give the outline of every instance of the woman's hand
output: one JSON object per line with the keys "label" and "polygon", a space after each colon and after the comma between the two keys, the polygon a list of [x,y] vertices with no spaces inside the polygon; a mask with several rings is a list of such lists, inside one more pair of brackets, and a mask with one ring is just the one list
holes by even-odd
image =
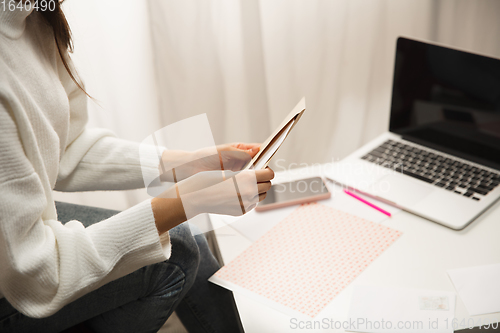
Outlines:
{"label": "woman's hand", "polygon": [[256,155],[260,148],[260,144],[232,143],[198,150],[193,152],[175,151],[166,150],[163,154],[160,166],[161,181],[177,182],[190,177],[200,172],[219,170],[240,171]]}
{"label": "woman's hand", "polygon": [[263,170],[247,170],[239,172],[219,171],[200,172],[193,176],[178,183],[158,197],[152,200],[153,211],[158,230],[162,233],[174,227],[178,224],[201,213],[212,213],[239,216],[253,209],[259,201],[263,200],[271,186],[271,181],[274,177],[274,173],[271,169],[267,168]]}
{"label": "woman's hand", "polygon": [[[274,177],[274,172],[270,169],[262,170],[247,170],[236,173],[231,177],[215,184],[196,191],[191,191],[183,194],[182,185],[179,189],[181,199],[188,219],[202,213],[210,213],[240,216],[253,209],[259,201],[263,200],[271,186],[270,180]],[[205,171],[192,177],[197,181],[204,176]]]}
{"label": "woman's hand", "polygon": [[[249,144],[245,143],[234,143],[230,144],[226,144],[217,146],[218,153],[220,166],[222,166],[223,170],[239,171],[257,154],[259,150],[261,145],[256,143]],[[206,167],[210,167],[215,164],[213,162]]]}

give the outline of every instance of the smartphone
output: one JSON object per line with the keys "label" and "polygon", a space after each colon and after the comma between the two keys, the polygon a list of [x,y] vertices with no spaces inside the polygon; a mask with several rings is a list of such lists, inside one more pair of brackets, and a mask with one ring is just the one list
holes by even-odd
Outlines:
{"label": "smartphone", "polygon": [[267,193],[266,198],[258,204],[255,210],[259,212],[277,208],[326,199],[330,198],[331,194],[328,189],[323,179],[319,177],[312,177],[314,178],[303,179],[291,182],[276,184],[272,185],[271,189]]}

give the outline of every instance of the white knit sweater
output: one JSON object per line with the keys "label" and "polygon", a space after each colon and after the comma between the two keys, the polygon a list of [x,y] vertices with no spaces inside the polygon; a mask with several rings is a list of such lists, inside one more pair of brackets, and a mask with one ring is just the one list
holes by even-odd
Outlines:
{"label": "white knit sweater", "polygon": [[[150,199],[115,216],[86,228],[78,221],[72,221],[64,225],[58,221],[52,194],[53,190],[66,191],[126,189],[144,187],[139,158],[139,144],[118,139],[106,130],[85,128],[87,117],[86,95],[72,82],[57,53],[52,31],[39,12],[13,11],[0,9],[0,298],[5,297],[16,309],[30,317],[45,317],[57,312],[60,308],[79,297],[111,281],[147,265],[166,260],[170,255],[170,241],[167,233],[160,239],[155,226]],[[151,146],[150,172],[156,175],[158,171],[156,150]]]}

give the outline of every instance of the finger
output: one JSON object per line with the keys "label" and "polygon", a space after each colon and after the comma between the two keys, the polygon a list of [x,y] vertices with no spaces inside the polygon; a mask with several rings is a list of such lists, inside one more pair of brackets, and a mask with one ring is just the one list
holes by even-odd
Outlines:
{"label": "finger", "polygon": [[255,155],[259,152],[260,148],[261,147],[255,147],[253,148],[245,151],[251,156],[251,158],[255,157]]}
{"label": "finger", "polygon": [[259,143],[234,143],[230,145],[232,146],[232,147],[243,150],[249,150],[254,148],[258,148],[262,145]]}
{"label": "finger", "polygon": [[261,144],[255,143],[236,143],[232,145],[233,148],[238,149],[242,151],[244,151],[252,157],[252,158],[259,152]]}
{"label": "finger", "polygon": [[[243,145],[239,143],[234,143],[232,144],[227,144],[219,145],[217,146],[217,150],[219,154],[220,155],[231,154],[229,153],[239,152],[244,153],[252,156],[253,158],[252,154],[256,154],[252,152],[252,147],[241,146]],[[255,151],[256,152],[258,151],[258,147],[257,147]]]}
{"label": "finger", "polygon": [[268,192],[259,194],[259,202],[264,200],[266,198],[267,194],[267,193]]}
{"label": "finger", "polygon": [[255,171],[256,176],[257,180],[258,183],[262,182],[266,182],[272,180],[274,177],[274,171],[271,169],[267,167],[266,169],[260,170]]}
{"label": "finger", "polygon": [[267,192],[271,187],[271,183],[269,180],[268,182],[264,182],[256,184],[258,185],[258,193],[261,194]]}
{"label": "finger", "polygon": [[231,148],[231,150],[219,152],[220,157],[223,159],[228,161],[233,160],[244,160],[248,161],[252,158],[251,157],[248,151],[243,150],[239,150],[235,148]]}

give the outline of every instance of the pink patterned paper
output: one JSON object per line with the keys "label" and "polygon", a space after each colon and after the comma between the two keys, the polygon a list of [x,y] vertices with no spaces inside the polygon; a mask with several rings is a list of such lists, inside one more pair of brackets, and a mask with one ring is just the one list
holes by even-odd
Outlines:
{"label": "pink patterned paper", "polygon": [[214,276],[244,288],[259,295],[311,317],[314,317],[359,274],[400,236],[401,232],[323,205],[313,203],[301,206],[259,239],[233,261],[218,271]]}

